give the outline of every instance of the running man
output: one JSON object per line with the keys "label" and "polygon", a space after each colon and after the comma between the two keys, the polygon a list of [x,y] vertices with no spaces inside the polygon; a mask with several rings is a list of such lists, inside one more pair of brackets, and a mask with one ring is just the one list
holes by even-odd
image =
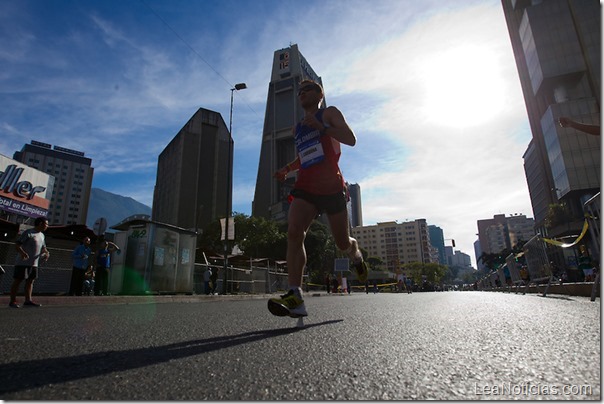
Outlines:
{"label": "running man", "polygon": [[288,292],[279,298],[269,298],[268,307],[272,314],[279,316],[302,317],[307,316],[301,288],[306,258],[304,243],[306,233],[313,220],[321,213],[327,214],[332,234],[338,248],[349,256],[355,267],[359,282],[365,283],[367,279],[367,266],[363,259],[356,240],[350,236],[347,208],[347,192],[344,179],[338,165],[341,143],[351,146],[356,145],[356,138],[341,112],[334,105],[324,109],[319,109],[323,96],[323,89],[317,82],[305,80],[299,84],[298,97],[300,104],[304,110],[304,117],[293,129],[297,153],[296,159],[279,169],[273,176],[283,183],[290,172],[299,171],[291,195],[293,199],[289,208],[288,221],[287,265],[288,273]]}

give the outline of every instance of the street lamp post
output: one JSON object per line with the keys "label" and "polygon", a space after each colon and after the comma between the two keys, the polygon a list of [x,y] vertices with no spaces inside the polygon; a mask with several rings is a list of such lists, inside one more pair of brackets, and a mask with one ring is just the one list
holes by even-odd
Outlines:
{"label": "street lamp post", "polygon": [[228,236],[229,218],[231,214],[230,204],[232,171],[231,169],[232,163],[231,157],[233,152],[232,123],[233,107],[233,94],[235,90],[240,90],[248,88],[245,83],[238,83],[231,90],[230,116],[229,123],[228,154],[227,177],[225,218],[224,239],[224,264],[223,283],[222,294],[228,294],[227,275],[228,245]]}

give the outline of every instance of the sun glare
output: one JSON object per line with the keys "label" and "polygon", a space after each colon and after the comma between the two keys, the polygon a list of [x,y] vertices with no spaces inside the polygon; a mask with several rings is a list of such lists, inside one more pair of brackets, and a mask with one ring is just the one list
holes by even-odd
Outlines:
{"label": "sun glare", "polygon": [[437,54],[426,64],[424,81],[426,89],[425,98],[422,104],[426,120],[442,125],[456,127],[462,127],[473,126],[487,122],[496,116],[500,111],[504,102],[505,87],[496,56],[490,49],[473,46],[459,46]]}

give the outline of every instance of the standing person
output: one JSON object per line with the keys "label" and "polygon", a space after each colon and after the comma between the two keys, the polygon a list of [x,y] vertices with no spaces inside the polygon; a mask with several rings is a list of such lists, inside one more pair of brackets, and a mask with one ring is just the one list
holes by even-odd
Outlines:
{"label": "standing person", "polygon": [[33,283],[38,276],[38,263],[41,256],[46,262],[50,255],[46,247],[44,231],[48,228],[48,219],[41,217],[37,217],[34,222],[34,228],[26,230],[23,232],[16,242],[16,249],[18,253],[15,262],[13,281],[11,288],[9,307],[16,308],[20,307],[16,300],[17,292],[22,281],[25,279],[25,288],[24,292],[25,298],[24,305],[38,307],[42,306],[32,300]]}
{"label": "standing person", "polygon": [[211,292],[210,284],[212,272],[211,268],[208,267],[206,271],[205,271],[203,275],[204,281],[204,294],[208,295],[212,293]]}
{"label": "standing person", "polygon": [[304,117],[293,129],[297,155],[294,160],[278,170],[273,176],[283,182],[289,173],[298,170],[298,175],[291,195],[293,199],[290,206],[288,216],[287,246],[288,292],[279,298],[269,299],[268,307],[272,314],[279,316],[302,317],[307,316],[301,288],[303,273],[306,263],[306,254],[304,243],[306,233],[313,220],[324,211],[327,215],[332,233],[338,248],[350,257],[357,272],[357,277],[361,283],[365,282],[368,272],[356,239],[350,237],[348,215],[346,205],[348,197],[343,176],[338,166],[341,142],[352,147],[356,144],[356,138],[341,112],[334,106],[319,110],[324,95],[321,85],[311,80],[304,80],[299,84],[298,99],[304,111]]}
{"label": "standing person", "polygon": [[217,268],[213,268],[210,277],[211,286],[210,287],[210,292],[213,296],[216,292],[217,286],[218,273],[218,269]]}
{"label": "standing person", "polygon": [[81,243],[73,250],[72,255],[73,264],[69,295],[82,296],[84,278],[88,265],[88,259],[91,254],[90,244],[91,242],[89,237],[84,237]]}
{"label": "standing person", "polygon": [[97,252],[97,266],[94,293],[96,295],[108,295],[108,286],[111,264],[111,253],[115,251],[120,251],[120,248],[115,243],[107,241],[103,241],[100,248]]}

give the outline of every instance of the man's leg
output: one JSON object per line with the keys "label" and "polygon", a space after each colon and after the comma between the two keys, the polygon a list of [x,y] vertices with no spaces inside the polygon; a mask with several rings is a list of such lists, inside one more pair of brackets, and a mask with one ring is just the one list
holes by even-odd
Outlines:
{"label": "man's leg", "polygon": [[28,302],[32,300],[33,284],[35,279],[31,279],[29,278],[26,280],[24,293],[25,295],[25,301]]}
{"label": "man's leg", "polygon": [[288,269],[288,292],[279,298],[270,298],[268,304],[268,309],[273,315],[300,318],[307,316],[306,310],[302,296],[302,291],[301,287],[303,278],[303,271],[306,264],[306,254],[304,246],[304,241],[306,233],[309,227],[317,213],[315,206],[308,202],[299,198],[295,198],[290,205],[288,221],[287,267]]}
{"label": "man's leg", "polygon": [[335,240],[336,246],[342,251],[346,253],[353,262],[357,262],[362,261],[363,257],[358,247],[358,241],[350,236],[348,222],[348,215],[346,209],[338,213],[329,215],[328,215],[331,231]]}
{"label": "man's leg", "polygon": [[16,298],[19,286],[20,286],[22,279],[18,279],[14,278],[11,286],[10,297],[10,302],[8,303],[14,303],[16,302]]}
{"label": "man's leg", "polygon": [[357,280],[362,283],[367,280],[368,272],[367,266],[363,259],[362,254],[358,246],[357,240],[351,237],[349,232],[348,217],[347,209],[345,209],[337,213],[328,215],[328,217],[332,233],[338,248],[349,256],[353,263],[357,272]]}
{"label": "man's leg", "polygon": [[306,264],[306,253],[304,243],[306,233],[310,225],[317,214],[317,210],[315,206],[304,200],[296,197],[292,202],[290,206],[288,218],[288,230],[287,255],[286,255],[288,274],[288,284],[290,288],[297,287],[301,287],[303,278],[303,271]]}

